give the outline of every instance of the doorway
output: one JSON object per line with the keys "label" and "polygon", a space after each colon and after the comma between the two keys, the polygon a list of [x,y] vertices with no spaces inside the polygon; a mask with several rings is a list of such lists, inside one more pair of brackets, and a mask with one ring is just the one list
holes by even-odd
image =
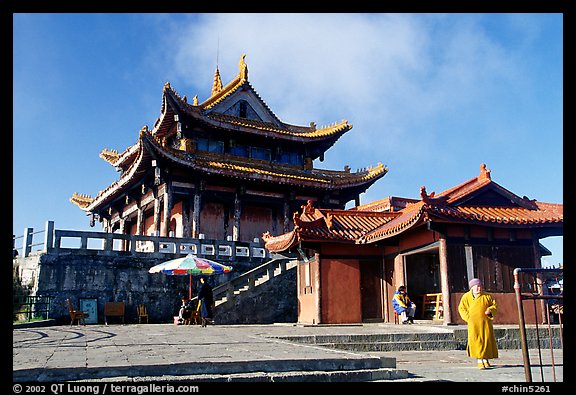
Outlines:
{"label": "doorway", "polygon": [[362,318],[362,322],[379,322],[383,321],[382,284],[383,273],[382,266],[382,262],[379,260],[362,260],[359,262],[360,270],[360,283]]}
{"label": "doorway", "polygon": [[442,293],[440,273],[439,256],[437,250],[430,250],[428,251],[405,256],[405,263],[406,283],[408,294],[412,301],[417,304],[416,318],[420,319],[433,319],[435,311],[427,308],[427,299],[434,299],[436,295]]}

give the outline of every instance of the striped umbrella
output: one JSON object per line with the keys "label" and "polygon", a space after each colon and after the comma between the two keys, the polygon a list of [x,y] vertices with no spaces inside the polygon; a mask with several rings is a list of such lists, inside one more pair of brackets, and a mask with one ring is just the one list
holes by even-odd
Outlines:
{"label": "striped umbrella", "polygon": [[164,273],[168,275],[189,275],[190,279],[189,294],[189,299],[192,299],[192,276],[208,276],[227,273],[231,271],[232,267],[207,259],[198,257],[189,253],[187,256],[170,260],[154,266],[149,269],[149,273]]}

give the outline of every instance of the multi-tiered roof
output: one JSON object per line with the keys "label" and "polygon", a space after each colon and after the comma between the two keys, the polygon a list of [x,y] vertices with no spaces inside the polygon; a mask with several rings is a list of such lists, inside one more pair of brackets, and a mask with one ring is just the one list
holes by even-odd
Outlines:
{"label": "multi-tiered roof", "polygon": [[[223,87],[218,69],[216,69],[211,96],[200,104],[196,95],[190,104],[187,98],[177,93],[168,82],[164,85],[160,115],[151,129],[147,126],[141,128],[137,142],[122,152],[104,149],[99,156],[121,171],[119,179],[100,192],[93,198],[88,195],[75,193],[70,200],[87,212],[98,212],[117,199],[121,199],[127,190],[137,187],[149,174],[155,160],[160,159],[180,169],[182,173],[232,179],[244,182],[272,185],[294,185],[318,192],[336,193],[342,200],[341,205],[363,192],[371,185],[386,174],[388,170],[382,163],[352,173],[348,167],[341,171],[313,168],[312,161],[319,158],[323,161],[323,155],[341,136],[353,127],[345,120],[318,128],[312,121],[308,127],[283,123],[269,108],[248,81],[248,71],[243,54],[239,64],[239,73],[231,82]],[[262,157],[240,153],[238,147],[261,144]]]}

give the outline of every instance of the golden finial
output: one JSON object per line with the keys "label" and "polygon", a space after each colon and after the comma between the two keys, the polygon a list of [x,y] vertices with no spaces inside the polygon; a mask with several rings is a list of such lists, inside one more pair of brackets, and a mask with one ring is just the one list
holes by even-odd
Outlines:
{"label": "golden finial", "polygon": [[170,89],[171,85],[170,87],[170,82],[166,82],[163,89],[165,91],[169,89]]}
{"label": "golden finial", "polygon": [[194,106],[198,106],[198,97],[196,94],[193,98],[193,104]]}
{"label": "golden finial", "polygon": [[142,137],[146,132],[147,134],[149,130],[147,125],[144,125],[141,129],[139,133],[139,136]]}
{"label": "golden finial", "polygon": [[214,76],[212,91],[212,95],[214,95],[221,91],[222,89],[222,83],[218,67],[217,66]]}
{"label": "golden finial", "polygon": [[245,61],[246,54],[243,54],[240,59],[239,64],[239,69],[240,75],[243,80],[248,80],[248,70]]}

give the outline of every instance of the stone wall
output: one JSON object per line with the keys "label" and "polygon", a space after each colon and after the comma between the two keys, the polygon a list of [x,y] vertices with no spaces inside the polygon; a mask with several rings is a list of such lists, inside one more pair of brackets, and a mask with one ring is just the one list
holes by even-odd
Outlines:
{"label": "stone wall", "polygon": [[[163,259],[128,256],[114,256],[66,254],[43,254],[38,259],[35,288],[38,295],[53,296],[53,302],[50,317],[61,323],[69,323],[69,317],[66,299],[71,298],[74,305],[78,308],[80,298],[97,298],[98,316],[98,323],[104,323],[104,306],[106,302],[126,302],[125,323],[137,322],[137,304],[143,304],[147,306],[150,322],[172,322],[172,317],[177,314],[181,298],[188,295],[189,283],[189,276],[171,276],[160,273],[154,274],[148,273],[149,268],[163,261]],[[286,280],[272,286],[277,281],[271,281],[265,286],[261,286],[250,292],[256,292],[254,299],[260,301],[249,308],[241,301],[252,297],[234,298],[241,305],[226,309],[227,313],[220,316],[222,324],[224,317],[230,317],[229,322],[237,322],[242,317],[252,317],[253,322],[287,322],[283,316],[287,310],[289,320],[293,320],[293,310],[297,308],[295,293],[295,273],[293,278],[289,276],[277,276]],[[233,265],[234,269],[231,273],[208,277],[208,282],[214,287],[224,283],[253,268],[257,264],[249,262],[240,262]],[[275,314],[264,314],[261,306],[267,306]],[[198,279],[193,279],[194,297],[198,284]]]}

